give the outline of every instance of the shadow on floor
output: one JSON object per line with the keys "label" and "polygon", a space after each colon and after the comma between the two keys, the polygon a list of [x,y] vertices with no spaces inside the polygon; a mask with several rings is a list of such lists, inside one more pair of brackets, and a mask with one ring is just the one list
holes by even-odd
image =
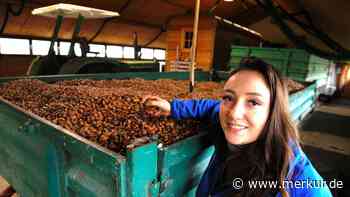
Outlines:
{"label": "shadow on floor", "polygon": [[333,181],[334,184],[336,182],[333,180],[341,181],[343,188],[331,188],[332,193],[336,197],[349,197],[350,195],[350,156],[341,154],[335,152],[323,150],[324,149],[316,148],[311,146],[303,145],[303,149],[314,166],[323,178],[328,181]]}
{"label": "shadow on floor", "polygon": [[327,133],[338,136],[350,138],[350,117],[348,116],[337,115],[335,114],[317,111],[314,111],[301,125],[301,130],[306,131],[317,131],[321,133]]}
{"label": "shadow on floor", "polygon": [[350,99],[338,98],[336,99],[335,99],[330,103],[326,105],[332,106],[345,107],[350,108]]}

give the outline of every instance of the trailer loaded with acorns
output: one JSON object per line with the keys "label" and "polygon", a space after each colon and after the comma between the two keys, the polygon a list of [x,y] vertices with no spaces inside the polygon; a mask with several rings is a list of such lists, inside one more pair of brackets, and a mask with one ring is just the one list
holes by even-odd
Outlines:
{"label": "trailer loaded with acorns", "polygon": [[[197,82],[193,93],[188,93],[188,73],[127,73],[41,76],[0,78],[0,175],[6,179],[20,195],[40,197],[84,196],[117,196],[121,197],[162,196],[194,196],[197,185],[214,149],[207,135],[206,126],[195,120],[176,121],[168,117],[152,118],[143,113],[142,97],[147,94],[158,95],[170,101],[175,98],[207,98],[220,99],[220,90],[223,86],[223,82],[212,82],[209,73],[201,72],[196,73]],[[305,86],[292,81],[288,81],[291,94],[289,98],[291,115],[295,121],[299,121],[315,106],[316,88],[314,82]]]}

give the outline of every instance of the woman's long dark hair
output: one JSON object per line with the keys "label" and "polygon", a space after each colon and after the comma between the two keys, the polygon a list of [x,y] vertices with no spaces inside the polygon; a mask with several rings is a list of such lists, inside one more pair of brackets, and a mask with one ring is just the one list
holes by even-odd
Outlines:
{"label": "woman's long dark hair", "polygon": [[[260,169],[264,169],[263,176],[278,180],[281,185],[285,179],[286,181],[290,161],[294,156],[291,147],[291,142],[295,145],[299,146],[299,137],[297,129],[291,118],[288,105],[288,95],[287,88],[280,75],[273,67],[262,60],[254,57],[249,57],[242,60],[239,67],[231,73],[231,76],[242,70],[251,70],[260,73],[264,78],[271,94],[270,107],[268,118],[264,128],[257,141],[262,145],[263,149],[261,150],[263,155],[261,158],[264,160],[256,163]],[[288,196],[288,194],[284,188],[281,186],[279,190],[283,196]]]}

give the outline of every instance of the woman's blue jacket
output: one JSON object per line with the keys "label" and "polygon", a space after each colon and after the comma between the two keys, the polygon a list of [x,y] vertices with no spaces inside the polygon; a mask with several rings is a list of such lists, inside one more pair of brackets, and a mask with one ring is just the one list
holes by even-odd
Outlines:
{"label": "woman's blue jacket", "polygon": [[[287,177],[289,177],[285,185],[286,190],[291,197],[297,196],[318,197],[327,197],[332,195],[328,187],[325,183],[323,179],[315,169],[305,154],[299,146],[291,146],[294,153],[294,158],[290,163]],[[191,118],[192,119],[208,120],[214,123],[220,128],[219,120],[220,100],[214,100],[205,99],[199,100],[180,100],[176,99],[171,102],[171,117],[178,120]],[[216,152],[215,151],[202,177],[196,193],[198,197],[208,197],[206,196],[218,197],[225,196],[223,191],[214,193],[215,178],[218,171],[219,161],[216,156]],[[282,196],[279,192],[276,196]],[[232,177],[233,180],[238,177]],[[250,183],[242,183],[246,185]],[[226,189],[232,189],[231,187]]]}

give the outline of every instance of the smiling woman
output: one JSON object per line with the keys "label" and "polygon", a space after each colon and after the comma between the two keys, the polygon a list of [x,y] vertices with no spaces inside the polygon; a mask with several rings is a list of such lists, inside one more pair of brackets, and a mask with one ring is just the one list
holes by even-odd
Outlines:
{"label": "smiling woman", "polygon": [[[157,96],[145,97],[144,102],[146,108],[145,112],[156,117],[164,115],[180,120],[189,118],[202,120],[206,124],[210,120],[212,139],[215,146],[215,151],[197,189],[196,196],[273,196],[332,196],[326,184],[322,187],[284,187],[284,181],[294,182],[310,180],[317,181],[323,181],[322,177],[317,172],[299,145],[298,132],[289,115],[287,90],[282,80],[272,66],[259,59],[253,58],[247,58],[242,61],[238,69],[233,72],[225,84],[221,100],[181,100],[175,99],[171,103]],[[250,181],[273,181],[279,184],[272,186],[250,188]],[[236,180],[240,180],[242,184],[234,186]],[[154,111],[155,106],[159,111]],[[149,106],[151,110],[147,110]]]}
{"label": "smiling woman", "polygon": [[[224,94],[219,114],[220,116],[220,122],[227,141],[232,144],[247,144],[256,141],[262,130],[267,120],[270,106],[270,94],[269,89],[262,75],[255,71],[242,71],[232,76],[226,83],[224,87]],[[249,83],[242,83],[242,81],[249,81]]]}

